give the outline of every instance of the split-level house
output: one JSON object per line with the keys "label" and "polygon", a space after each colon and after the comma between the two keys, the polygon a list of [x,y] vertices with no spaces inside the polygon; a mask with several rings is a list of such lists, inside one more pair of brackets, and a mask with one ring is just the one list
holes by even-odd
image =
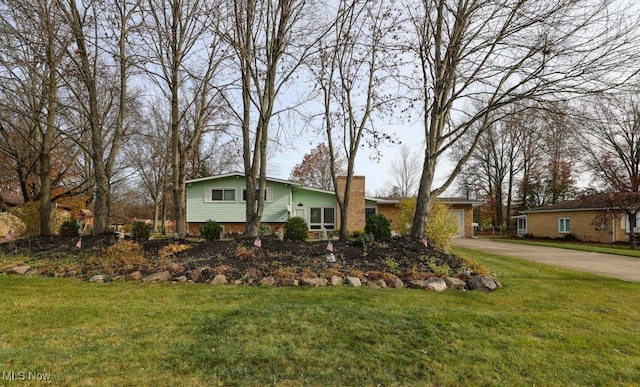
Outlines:
{"label": "split-level house", "polygon": [[[267,178],[264,209],[261,222],[269,224],[274,231],[280,229],[290,217],[302,217],[308,223],[310,234],[337,231],[340,226],[340,214],[335,192],[305,186],[296,182],[274,178]],[[198,235],[200,227],[210,220],[215,221],[223,226],[224,232],[244,232],[246,219],[245,214],[246,198],[245,175],[237,172],[191,180],[187,181],[187,220],[189,233]],[[397,227],[400,199],[367,197],[365,193],[365,176],[354,176],[351,181],[349,210],[347,230],[351,232],[364,229],[366,217],[379,212],[392,221],[391,228]],[[450,205],[458,220],[460,237],[472,237],[473,208],[482,202],[451,198],[440,198],[441,202]],[[343,192],[346,181],[345,176],[337,179],[339,192]]]}

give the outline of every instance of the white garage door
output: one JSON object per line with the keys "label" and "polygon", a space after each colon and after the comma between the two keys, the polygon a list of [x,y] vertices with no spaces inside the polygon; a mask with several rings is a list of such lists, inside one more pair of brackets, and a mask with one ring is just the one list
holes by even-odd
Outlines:
{"label": "white garage door", "polygon": [[454,213],[456,217],[458,225],[458,237],[463,238],[464,236],[464,211],[462,210],[453,210]]}

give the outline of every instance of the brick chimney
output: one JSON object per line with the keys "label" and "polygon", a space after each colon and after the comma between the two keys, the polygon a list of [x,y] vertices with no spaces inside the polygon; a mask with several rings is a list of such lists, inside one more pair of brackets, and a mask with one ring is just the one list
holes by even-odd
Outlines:
{"label": "brick chimney", "polygon": [[[365,209],[366,205],[365,196],[365,176],[353,176],[351,180],[349,208],[348,207],[347,231],[351,232],[357,230],[364,230],[365,224]],[[346,182],[346,176],[340,176],[336,177],[339,196],[342,200]],[[337,210],[337,221],[340,222],[339,207]],[[337,223],[336,228],[339,227]]]}

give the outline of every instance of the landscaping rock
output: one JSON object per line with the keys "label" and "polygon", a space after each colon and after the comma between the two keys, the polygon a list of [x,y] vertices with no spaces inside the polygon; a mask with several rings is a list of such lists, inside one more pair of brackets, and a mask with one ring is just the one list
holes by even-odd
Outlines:
{"label": "landscaping rock", "polygon": [[425,281],[421,280],[411,280],[407,285],[408,288],[415,289],[423,289],[425,284]]}
{"label": "landscaping rock", "polygon": [[283,286],[299,286],[299,281],[293,278],[282,278],[280,281],[280,285]]}
{"label": "landscaping rock", "polygon": [[399,278],[394,278],[394,279],[390,281],[389,286],[390,288],[399,289],[404,288],[404,284],[402,280]]}
{"label": "landscaping rock", "polygon": [[388,287],[386,283],[383,279],[379,279],[374,282],[381,288],[386,288]]}
{"label": "landscaping rock", "polygon": [[188,282],[188,278],[184,275],[177,277],[172,280],[179,283],[184,283]]}
{"label": "landscaping rock", "polygon": [[489,291],[493,291],[502,286],[495,277],[488,275],[478,275],[473,277],[467,282],[467,286],[470,290]]}
{"label": "landscaping rock", "polygon": [[13,264],[9,264],[1,267],[0,268],[0,273],[10,273],[12,269],[19,265]]}
{"label": "landscaping rock", "polygon": [[424,288],[428,290],[439,292],[447,290],[447,286],[444,280],[438,277],[432,277],[428,279],[427,279],[424,284]]}
{"label": "landscaping rock", "polygon": [[329,283],[332,286],[341,286],[343,285],[343,281],[342,277],[336,276],[331,276]]}
{"label": "landscaping rock", "polygon": [[373,289],[381,289],[381,286],[376,283],[377,282],[369,281],[366,285],[368,288]]}
{"label": "landscaping rock", "polygon": [[226,276],[223,274],[216,274],[212,280],[210,282],[211,284],[216,285],[224,285],[228,284],[228,282]]}
{"label": "landscaping rock", "polygon": [[143,277],[140,271],[135,271],[126,276],[128,280],[130,280],[134,281],[138,281],[142,280]]}
{"label": "landscaping rock", "polygon": [[126,279],[126,277],[122,275],[118,275],[110,279],[114,282],[124,282]]}
{"label": "landscaping rock", "polygon": [[458,278],[454,277],[448,277],[444,279],[448,289],[452,289],[463,290],[466,288],[466,282]]}
{"label": "landscaping rock", "polygon": [[357,287],[361,287],[362,285],[360,278],[356,277],[347,277],[345,281],[346,284],[350,286]]}
{"label": "landscaping rock", "polygon": [[267,276],[269,277],[262,278],[262,279],[258,281],[258,284],[262,286],[266,286],[270,287],[275,285],[276,282],[274,277],[272,276]]}
{"label": "landscaping rock", "polygon": [[142,279],[143,282],[162,282],[167,281],[171,279],[171,273],[168,271],[163,271],[161,272],[155,273],[150,275],[143,278]]}
{"label": "landscaping rock", "polygon": [[9,272],[14,274],[23,275],[27,273],[27,272],[31,270],[31,267],[28,265],[19,265],[12,268],[11,268]]}
{"label": "landscaping rock", "polygon": [[106,276],[104,275],[93,275],[89,280],[89,282],[96,283],[104,283],[106,278]]}
{"label": "landscaping rock", "polygon": [[328,282],[326,279],[322,278],[303,278],[301,281],[304,285],[316,287],[322,287],[327,286]]}

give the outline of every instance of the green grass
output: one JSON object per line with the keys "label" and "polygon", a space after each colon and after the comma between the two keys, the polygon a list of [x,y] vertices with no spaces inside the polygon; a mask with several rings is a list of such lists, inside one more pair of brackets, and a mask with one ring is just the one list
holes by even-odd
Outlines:
{"label": "green grass", "polygon": [[2,317],[0,321],[0,371],[50,373],[53,385],[261,385],[402,385],[407,386],[446,385],[640,385],[640,309],[640,285],[556,268],[529,262],[457,249],[496,271],[505,288],[492,293],[450,291],[442,294],[415,290],[374,290],[359,288],[269,288],[129,283],[94,284],[64,279],[44,279],[0,275]]}
{"label": "green grass", "polygon": [[619,255],[640,258],[640,249],[632,250],[628,245],[614,244],[616,245],[608,244],[600,244],[583,242],[553,241],[546,241],[523,239],[494,239],[504,242],[513,243],[560,248],[582,251]]}

